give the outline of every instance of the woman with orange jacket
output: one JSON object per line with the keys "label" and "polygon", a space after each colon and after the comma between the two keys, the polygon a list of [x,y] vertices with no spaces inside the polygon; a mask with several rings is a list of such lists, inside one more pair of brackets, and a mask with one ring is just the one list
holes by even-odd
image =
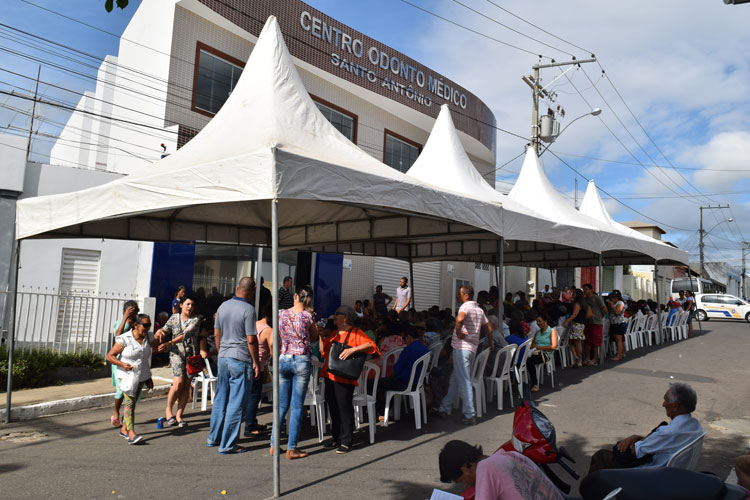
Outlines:
{"label": "woman with orange jacket", "polygon": [[358,353],[380,354],[376,344],[360,329],[353,326],[357,319],[354,309],[348,306],[340,306],[334,315],[334,321],[336,328],[327,338],[320,337],[319,341],[321,354],[324,358],[324,365],[321,371],[321,376],[325,379],[325,399],[328,406],[332,427],[332,441],[327,444],[326,448],[336,448],[336,454],[345,454],[351,450],[354,430],[354,414],[353,399],[354,389],[358,384],[357,380],[352,380],[337,376],[328,372],[328,355],[333,342],[346,343],[349,347],[341,352],[340,359],[344,360]]}

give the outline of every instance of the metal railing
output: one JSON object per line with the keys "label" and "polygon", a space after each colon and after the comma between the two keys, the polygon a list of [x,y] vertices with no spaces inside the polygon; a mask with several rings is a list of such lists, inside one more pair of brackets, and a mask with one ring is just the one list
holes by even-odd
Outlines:
{"label": "metal railing", "polygon": [[211,295],[213,288],[217,289],[219,294],[223,296],[230,296],[234,294],[236,287],[236,278],[234,277],[207,275],[205,274],[195,274],[193,278],[192,287],[192,291],[196,292],[203,287],[205,296]]}
{"label": "metal railing", "polygon": [[[15,331],[15,349],[21,351],[36,349],[50,349],[57,352],[70,353],[90,350],[103,356],[107,354],[112,342],[112,325],[121,318],[124,301],[134,299],[132,295],[126,294],[69,290],[63,291],[38,287],[21,287],[17,295]],[[0,304],[6,304],[4,315],[11,313],[7,306],[11,304],[13,291],[0,291]]]}

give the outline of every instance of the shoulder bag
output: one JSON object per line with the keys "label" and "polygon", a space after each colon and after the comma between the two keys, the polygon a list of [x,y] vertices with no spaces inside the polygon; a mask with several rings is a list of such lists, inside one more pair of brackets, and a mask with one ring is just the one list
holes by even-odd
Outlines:
{"label": "shoulder bag", "polygon": [[328,372],[336,376],[350,380],[357,380],[362,372],[366,356],[364,353],[358,353],[349,357],[345,360],[339,359],[342,351],[352,346],[348,346],[348,339],[353,329],[349,330],[343,343],[334,341],[331,345],[328,356]]}

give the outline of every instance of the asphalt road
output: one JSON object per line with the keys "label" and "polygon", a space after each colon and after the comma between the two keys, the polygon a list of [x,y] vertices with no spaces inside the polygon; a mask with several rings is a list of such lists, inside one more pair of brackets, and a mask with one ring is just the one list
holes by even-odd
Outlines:
{"label": "asphalt road", "polygon": [[[110,409],[95,409],[0,426],[0,493],[3,499],[81,498],[104,499],[264,499],[272,496],[272,460],[268,453],[268,438],[241,440],[253,450],[242,455],[222,456],[205,446],[209,415],[188,409],[188,428],[156,430],[155,419],[163,414],[164,399],[145,401],[137,407],[137,431],[145,437],[143,445],[129,446],[109,424]],[[713,320],[704,324],[704,334],[678,343],[638,350],[619,363],[609,362],[605,369],[587,368],[558,371],[554,390],[546,384],[533,398],[557,428],[558,443],[569,449],[577,460],[576,471],[585,476],[589,455],[599,448],[633,433],[645,433],[666,418],[660,403],[670,380],[688,381],[698,391],[698,408],[695,413],[707,432],[699,470],[710,470],[726,478],[734,456],[743,453],[750,437],[750,388],[747,363],[750,343],[750,324]],[[375,445],[369,445],[366,425],[356,434],[356,449],[347,455],[337,455],[319,446],[315,430],[306,419],[300,446],[311,453],[307,459],[281,462],[281,490],[286,498],[387,498],[424,500],[436,486],[459,493],[460,487],[440,484],[436,457],[443,444],[451,439],[464,439],[491,451],[510,438],[513,414],[506,399],[506,410],[498,412],[493,402],[489,414],[473,427],[463,427],[453,421],[432,419],[422,431],[416,431],[411,414],[388,428],[378,427]],[[260,422],[270,422],[270,405],[263,404]]]}

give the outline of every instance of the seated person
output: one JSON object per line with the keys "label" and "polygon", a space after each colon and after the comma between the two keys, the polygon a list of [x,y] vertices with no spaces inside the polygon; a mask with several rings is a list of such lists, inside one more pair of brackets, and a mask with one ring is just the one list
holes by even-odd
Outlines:
{"label": "seated person", "polygon": [[431,349],[431,348],[442,344],[436,320],[431,318],[424,321],[418,321],[416,324],[417,329],[423,332],[422,335],[422,339],[426,341],[427,347]]}
{"label": "seated person", "polygon": [[[383,415],[385,408],[385,395],[387,391],[402,391],[407,389],[414,363],[421,357],[430,352],[420,338],[419,331],[414,327],[406,327],[404,339],[406,345],[393,367],[394,375],[380,379],[378,385],[376,403],[379,415]],[[415,375],[415,382],[421,372],[417,371]]]}
{"label": "seated person", "polygon": [[499,450],[491,456],[484,455],[481,447],[471,445],[463,441],[454,440],[447,443],[440,452],[439,458],[440,478],[442,482],[461,482],[470,488],[474,488],[474,499],[479,500],[527,499],[536,500],[563,500],[563,496],[541,469],[530,459],[515,451]]}
{"label": "seated person", "polygon": [[[494,348],[502,348],[508,345],[508,343],[505,336],[499,328],[499,325],[497,316],[488,316],[488,320],[492,328],[493,332],[492,338],[494,344]],[[480,334],[480,338],[486,337],[486,333],[484,331]]]}
{"label": "seated person", "polygon": [[667,425],[664,421],[647,436],[632,435],[620,441],[611,449],[603,449],[598,451],[592,456],[589,473],[604,469],[642,467],[664,467],[673,454],[698,437],[703,433],[702,425],[690,415],[695,409],[697,402],[696,392],[686,383],[676,382],[671,384],[664,396],[663,406],[667,415],[672,421]]}

